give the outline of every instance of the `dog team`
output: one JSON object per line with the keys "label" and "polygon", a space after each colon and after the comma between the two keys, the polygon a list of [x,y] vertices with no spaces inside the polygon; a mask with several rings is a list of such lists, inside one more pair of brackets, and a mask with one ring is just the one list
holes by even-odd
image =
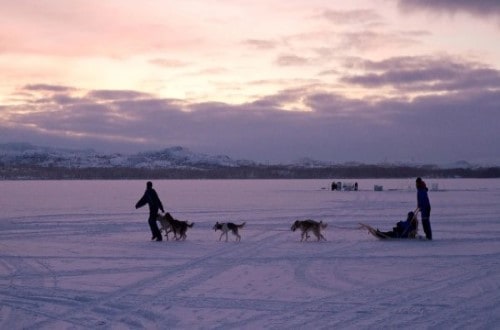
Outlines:
{"label": "dog team", "polygon": [[[187,236],[186,235],[187,229],[193,227],[195,223],[190,223],[187,221],[183,221],[175,219],[168,212],[163,215],[158,214],[156,219],[160,224],[160,231],[165,232],[165,237],[169,240],[168,233],[173,233],[173,238],[176,240],[185,240]],[[324,240],[326,241],[325,237],[321,234],[321,230],[326,228],[328,224],[321,222],[323,221],[317,222],[318,221],[307,219],[309,220],[296,220],[291,227],[292,232],[298,229],[301,231],[301,241],[308,241],[310,231],[316,237],[317,241]],[[221,223],[217,222],[212,228],[215,231],[221,230],[221,234],[218,241],[220,241],[225,234],[225,241],[228,242],[228,233],[231,232],[236,237],[236,241],[240,241],[241,237],[239,233],[239,229],[243,228],[246,223],[237,224],[230,222]]]}
{"label": "dog team", "polygon": [[[150,213],[148,221],[152,234],[152,240],[159,241],[163,240],[161,231],[163,231],[168,241],[169,238],[168,234],[173,233],[174,240],[185,240],[188,228],[192,228],[195,224],[179,220],[173,218],[169,212],[165,213],[164,208],[156,192],[153,188],[152,182],[148,181],[146,185],[146,190],[143,196],[135,205],[136,209],[148,204]],[[292,231],[301,230],[301,241],[308,240],[310,231],[316,237],[317,241],[324,240],[326,241],[325,237],[321,234],[321,230],[327,227],[326,223],[308,219],[308,220],[296,220],[291,227]],[[241,224],[236,224],[231,222],[217,223],[213,227],[214,231],[221,230],[219,242],[225,234],[226,242],[228,241],[228,233],[230,232],[236,237],[236,241],[240,241],[241,237],[238,230],[245,226],[245,221]],[[158,214],[159,210],[164,211],[164,215]],[[160,223],[161,228],[158,229],[157,222]]]}

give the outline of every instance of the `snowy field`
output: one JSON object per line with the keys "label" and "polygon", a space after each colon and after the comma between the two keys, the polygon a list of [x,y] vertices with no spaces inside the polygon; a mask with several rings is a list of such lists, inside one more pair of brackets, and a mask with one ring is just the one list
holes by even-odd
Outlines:
{"label": "snowy field", "polygon": [[[165,207],[175,218],[196,222],[184,241],[152,242],[147,222],[147,207],[135,210],[134,206],[145,190],[145,181],[0,181],[0,329],[392,329],[498,329],[500,325],[500,180],[426,180],[429,186],[438,183],[438,191],[429,191],[434,241],[379,241],[357,226],[359,221],[387,231],[417,205],[413,179],[401,180],[357,180],[361,191],[329,191],[329,180],[246,180],[154,181],[154,185]],[[300,242],[300,233],[289,231],[293,220],[307,218],[327,221],[326,242]],[[219,234],[210,229],[216,221],[246,222],[241,241],[218,242]],[[373,192],[374,184],[383,185],[385,191]]]}

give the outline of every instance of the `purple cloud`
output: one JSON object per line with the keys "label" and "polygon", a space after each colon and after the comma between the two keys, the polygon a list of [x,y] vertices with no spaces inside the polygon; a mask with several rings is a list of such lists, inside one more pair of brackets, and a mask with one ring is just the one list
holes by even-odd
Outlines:
{"label": "purple cloud", "polygon": [[309,59],[307,58],[294,55],[282,55],[277,58],[276,63],[280,66],[299,66],[306,65],[309,63]]}
{"label": "purple cloud", "polygon": [[369,10],[346,10],[342,11],[336,10],[325,10],[321,16],[327,20],[333,23],[338,24],[350,24],[355,23],[370,24],[381,20],[381,17],[375,11]]}
{"label": "purple cloud", "polygon": [[[500,91],[498,87],[483,88],[484,80],[468,81],[469,87],[457,93],[436,94],[409,99],[382,95],[375,101],[371,99],[353,99],[341,94],[304,88],[297,88],[266,96],[249,103],[234,105],[221,102],[192,103],[181,100],[146,97],[141,93],[130,91],[90,91],[79,98],[73,95],[70,87],[58,94],[76,102],[61,102],[59,98],[40,96],[41,103],[29,97],[25,103],[11,107],[1,107],[7,119],[0,124],[0,140],[5,141],[22,141],[64,147],[92,148],[104,151],[132,152],[163,148],[174,145],[182,145],[194,151],[262,161],[285,162],[307,156],[315,159],[339,162],[352,161],[378,162],[385,160],[418,160],[425,162],[500,160],[500,152],[493,142],[500,139],[498,124],[500,120]],[[357,63],[380,75],[391,71],[391,64],[399,63],[415,70],[423,63],[431,67],[432,60],[421,58],[398,58],[377,62],[361,61]],[[389,74],[387,80],[414,84],[421,84],[429,81],[425,74],[407,77]],[[477,73],[479,65],[449,61],[443,66],[453,73],[461,67]],[[307,106],[311,111],[285,111],[286,105],[295,103]],[[464,81],[450,73],[447,83]],[[106,96],[104,102],[95,95]]]}
{"label": "purple cloud", "polygon": [[479,16],[500,16],[500,5],[498,0],[425,0],[398,0],[400,8],[406,10],[424,10],[447,13],[464,12]]}
{"label": "purple cloud", "polygon": [[344,76],[341,80],[346,83],[360,85],[369,88],[376,88],[384,86],[390,86],[400,90],[423,91],[427,92],[432,91],[455,91],[471,89],[499,88],[500,84],[500,71],[485,66],[481,64],[470,62],[463,62],[450,58],[420,57],[399,57],[377,62],[373,61],[359,61],[353,65],[363,68],[367,73],[361,74]]}
{"label": "purple cloud", "polygon": [[57,85],[43,84],[30,84],[25,86],[21,89],[28,91],[35,91],[56,92],[67,92],[75,89],[70,87]]}
{"label": "purple cloud", "polygon": [[126,100],[131,99],[148,98],[152,95],[144,93],[135,91],[125,90],[95,90],[97,91],[92,91],[87,94],[87,97],[92,98],[104,100],[117,100],[124,99]]}

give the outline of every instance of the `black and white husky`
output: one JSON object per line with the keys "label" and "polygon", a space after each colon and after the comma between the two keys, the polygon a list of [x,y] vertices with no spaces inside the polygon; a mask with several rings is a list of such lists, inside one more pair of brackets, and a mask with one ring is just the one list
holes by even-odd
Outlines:
{"label": "black and white husky", "polygon": [[241,240],[241,236],[239,234],[239,229],[244,227],[245,223],[244,221],[242,224],[236,224],[229,222],[225,223],[221,223],[217,222],[213,227],[214,231],[221,230],[222,232],[219,239],[219,242],[224,234],[226,235],[226,243],[228,240],[228,232],[230,231],[237,237],[236,240],[239,241]]}
{"label": "black and white husky", "polygon": [[296,220],[291,227],[292,232],[298,229],[302,230],[301,231],[301,241],[306,240],[306,242],[309,237],[308,233],[311,232],[317,237],[317,241],[324,240],[326,241],[325,237],[321,233],[321,229],[325,229],[327,226],[327,224],[322,222],[323,221],[318,222],[314,220],[308,219],[306,220]]}

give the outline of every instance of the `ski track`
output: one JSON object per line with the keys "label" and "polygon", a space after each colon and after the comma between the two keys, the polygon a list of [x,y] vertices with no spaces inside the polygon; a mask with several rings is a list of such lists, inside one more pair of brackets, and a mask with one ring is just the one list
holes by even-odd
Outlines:
{"label": "ski track", "polygon": [[[440,222],[433,222],[435,233],[444,237],[432,242],[380,242],[356,227],[359,220],[370,222],[368,213],[382,211],[380,195],[369,194],[346,201],[346,206],[355,210],[346,218],[347,211],[333,213],[324,205],[298,214],[297,209],[262,207],[254,215],[247,209],[222,211],[196,210],[186,212],[178,217],[196,222],[185,241],[148,242],[148,229],[142,213],[63,213],[0,218],[0,329],[172,329],[283,329],[318,328],[394,329],[405,328],[425,329],[460,328],[488,329],[497,327],[500,317],[500,251],[498,215],[499,208],[489,203],[480,215],[480,221],[473,225],[466,219],[486,202],[478,198],[480,206],[470,203],[469,216],[451,209],[442,210]],[[289,229],[293,219],[306,218],[309,213],[330,223],[325,232],[326,242],[300,242],[300,234]],[[221,233],[211,230],[212,223],[227,219],[237,222],[246,221],[247,225],[241,231],[242,241],[237,243],[229,233],[229,242],[217,241]],[[445,233],[443,227],[453,220],[462,225]],[[389,227],[394,224],[380,221],[381,226]]]}
{"label": "ski track", "polygon": [[[478,265],[467,271],[464,267],[457,278],[448,277],[430,282],[424,276],[428,269],[413,274],[412,287],[407,291],[390,289],[404,287],[407,279],[403,278],[381,281],[374,286],[349,276],[348,272],[339,270],[332,274],[331,279],[336,285],[345,286],[344,290],[332,290],[328,282],[318,281],[314,273],[321,264],[331,262],[333,270],[354,259],[359,263],[369,262],[379,258],[382,263],[389,263],[388,257],[341,256],[338,249],[353,249],[352,243],[339,246],[334,242],[293,242],[298,236],[284,231],[271,232],[263,231],[251,236],[244,236],[242,242],[217,242],[215,247],[199,257],[175,260],[176,265],[160,266],[157,273],[121,287],[116,292],[89,295],[75,290],[59,290],[57,277],[94,276],[119,273],[123,274],[152,271],[148,266],[138,267],[64,271],[54,271],[49,265],[51,260],[59,260],[58,256],[36,257],[2,257],[2,267],[11,270],[7,280],[15,290],[3,290],[4,304],[10,308],[36,314],[36,319],[43,319],[23,327],[29,329],[51,328],[61,326],[71,328],[106,327],[122,325],[127,328],[173,326],[192,327],[168,312],[171,308],[195,310],[234,310],[251,311],[258,314],[237,321],[233,319],[221,328],[251,328],[255,325],[270,328],[281,328],[285,323],[289,327],[309,327],[326,328],[330,326],[347,327],[356,327],[361,324],[370,327],[376,324],[391,324],[395,327],[405,325],[410,321],[417,325],[419,320],[437,314],[442,316],[448,314],[457,326],[468,326],[471,313],[483,313],[480,301],[486,299],[492,302],[491,315],[497,315],[500,302],[497,297],[498,285],[490,280],[496,276],[493,270],[498,268],[498,264],[491,268],[484,268],[482,261],[492,260],[487,256],[479,256]],[[314,300],[287,301],[268,297],[262,299],[202,297],[189,297],[182,294],[194,286],[211,280],[228,271],[236,265],[266,265],[272,262],[280,262],[293,265],[295,280],[299,285],[327,293],[326,297]],[[471,281],[492,287],[486,292],[478,290],[478,294],[468,297],[466,303],[462,303],[462,312],[458,311],[455,303],[433,301],[442,292],[469,285]],[[307,253],[302,256],[266,256],[265,250],[275,248],[276,240],[295,249],[313,249],[316,245],[329,247],[325,251],[311,255]],[[151,287],[151,283],[167,281],[179,277],[183,278],[157,290],[154,295],[145,295],[140,292]],[[190,242],[177,242],[149,243],[156,247],[170,249],[165,244],[186,245]],[[13,315],[2,320],[2,324],[10,327],[16,324],[17,316]],[[432,256],[423,256],[415,260],[424,265],[437,259]],[[403,318],[401,322],[394,322],[394,316],[400,314],[413,316]],[[159,311],[150,311],[140,306],[162,306]],[[458,255],[451,258],[459,261],[467,257]],[[40,304],[53,306],[39,311]],[[436,322],[432,327],[447,326],[447,324]],[[368,248],[381,242],[368,241]],[[370,305],[363,297],[369,295]],[[405,261],[404,256],[393,260]],[[270,320],[268,324],[263,324],[262,319]],[[97,259],[92,256],[81,259]],[[152,264],[158,259],[150,258]]]}

